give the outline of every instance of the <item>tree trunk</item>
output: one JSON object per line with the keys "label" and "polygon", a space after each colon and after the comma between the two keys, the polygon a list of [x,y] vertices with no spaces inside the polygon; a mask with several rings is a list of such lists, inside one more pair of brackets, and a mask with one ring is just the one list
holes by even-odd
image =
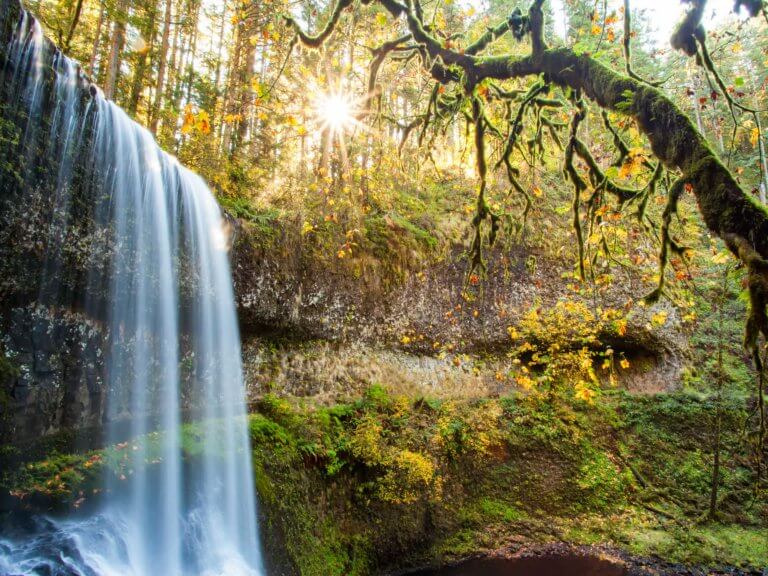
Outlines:
{"label": "tree trunk", "polygon": [[136,117],[138,107],[144,87],[146,74],[149,67],[154,41],[154,30],[157,11],[153,1],[149,1],[147,8],[149,11],[149,17],[141,32],[147,44],[144,50],[137,51],[135,55],[136,60],[133,80],[131,88],[131,92],[127,108],[132,117]]}
{"label": "tree trunk", "polygon": [[765,149],[764,136],[762,129],[760,118],[760,114],[759,113],[755,115],[758,132],[758,148],[761,166],[761,181],[759,185],[759,198],[761,203],[765,205],[767,201],[766,195],[768,194],[768,162],[766,158],[766,153]]}
{"label": "tree trunk", "polygon": [[[227,88],[225,96],[225,115],[233,116],[237,114],[235,95],[240,90],[238,85],[243,33],[243,23],[238,23],[236,30],[232,56],[229,67],[228,75]],[[222,141],[222,149],[226,154],[231,155],[232,151],[232,137],[234,121],[231,120],[224,125]]]}
{"label": "tree trunk", "polygon": [[155,90],[155,95],[151,113],[150,131],[156,135],[159,119],[159,112],[161,107],[164,90],[164,86],[167,61],[167,55],[169,43],[172,12],[172,0],[166,0],[165,7],[164,20],[159,57],[157,82]]}
{"label": "tree trunk", "polygon": [[194,79],[194,64],[197,52],[198,32],[198,20],[200,8],[200,4],[197,4],[192,25],[193,27],[191,42],[190,55],[188,61],[187,68],[186,87],[185,89],[187,101],[191,100],[192,87]]}
{"label": "tree trunk", "polygon": [[102,31],[105,13],[105,7],[103,1],[100,5],[99,14],[95,36],[93,44],[89,66],[89,73],[91,76],[95,76],[96,64],[99,50]]}
{"label": "tree trunk", "polygon": [[120,0],[117,11],[116,19],[114,23],[109,56],[107,67],[106,79],[104,85],[104,94],[107,99],[114,100],[121,62],[121,57],[125,39],[127,12],[129,8],[129,0]]}
{"label": "tree trunk", "polygon": [[63,44],[62,48],[65,53],[69,53],[70,48],[73,37],[76,29],[79,23],[80,17],[82,12],[83,0],[77,0],[74,15],[65,40]]}
{"label": "tree trunk", "polygon": [[214,90],[211,108],[211,118],[213,126],[217,126],[221,123],[218,112],[220,96],[219,92],[221,79],[222,56],[224,41],[225,26],[227,14],[227,8],[225,4],[222,9],[221,22],[217,40],[217,51],[216,64],[214,78]]}

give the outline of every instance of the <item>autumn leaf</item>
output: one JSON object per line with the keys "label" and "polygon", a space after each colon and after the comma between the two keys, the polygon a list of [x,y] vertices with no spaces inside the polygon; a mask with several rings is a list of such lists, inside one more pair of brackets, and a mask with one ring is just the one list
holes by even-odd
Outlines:
{"label": "autumn leaf", "polygon": [[626,179],[638,173],[642,167],[646,157],[645,151],[641,148],[632,148],[626,158],[619,172],[619,177]]}
{"label": "autumn leaf", "polygon": [[652,326],[658,327],[663,326],[666,322],[668,316],[668,312],[663,310],[653,314],[651,320]]}
{"label": "autumn leaf", "polygon": [[595,392],[583,381],[581,381],[576,384],[575,389],[575,393],[574,395],[576,399],[583,401],[589,404],[591,404],[594,398]]}
{"label": "autumn leaf", "polygon": [[629,368],[630,367],[630,363],[626,358],[622,358],[619,363],[621,368],[625,370]]}
{"label": "autumn leaf", "polygon": [[203,134],[207,134],[211,131],[209,114],[205,110],[201,110],[197,115],[195,123],[195,127],[199,132]]}
{"label": "autumn leaf", "polygon": [[728,253],[723,251],[721,251],[713,256],[712,261],[714,263],[720,265],[727,263],[729,261],[730,257]]}

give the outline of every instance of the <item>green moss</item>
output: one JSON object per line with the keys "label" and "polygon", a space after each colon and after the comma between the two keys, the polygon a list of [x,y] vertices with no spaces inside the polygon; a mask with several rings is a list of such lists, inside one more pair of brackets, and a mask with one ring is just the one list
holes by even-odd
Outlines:
{"label": "green moss", "polygon": [[366,218],[365,223],[365,238],[371,245],[372,254],[384,258],[404,248],[418,248],[428,251],[434,250],[438,244],[437,238],[424,229],[397,213],[392,213],[385,215],[377,215]]}
{"label": "green moss", "polygon": [[579,475],[577,483],[581,491],[579,505],[586,511],[615,509],[625,504],[628,490],[633,484],[631,473],[609,459],[608,455],[604,452],[594,451],[587,456],[579,468]]}
{"label": "green moss", "polygon": [[513,504],[494,496],[484,496],[476,501],[469,504],[461,509],[457,513],[460,521],[464,526],[477,529],[486,527],[490,524],[499,522],[504,523],[512,523],[529,517],[526,512],[518,508]]}
{"label": "green moss", "polygon": [[736,526],[714,525],[690,526],[683,528],[678,526],[658,527],[643,527],[627,530],[625,536],[628,549],[638,555],[658,555],[671,561],[708,565],[728,565],[740,567],[760,567],[768,564],[768,530]]}

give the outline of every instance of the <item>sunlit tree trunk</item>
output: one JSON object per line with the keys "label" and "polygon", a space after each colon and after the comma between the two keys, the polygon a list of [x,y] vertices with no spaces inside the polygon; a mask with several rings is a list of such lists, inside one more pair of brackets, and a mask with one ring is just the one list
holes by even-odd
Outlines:
{"label": "sunlit tree trunk", "polygon": [[153,133],[157,132],[159,117],[164,91],[164,86],[167,62],[167,55],[170,37],[170,30],[172,14],[172,0],[166,0],[164,16],[164,21],[159,54],[158,71],[154,101],[152,106],[150,128]]}
{"label": "sunlit tree trunk", "polygon": [[[237,114],[236,105],[234,96],[238,89],[238,85],[237,81],[239,74],[243,29],[243,24],[239,21],[235,31],[235,37],[233,45],[233,51],[228,73],[227,86],[225,97],[225,114],[231,117]],[[231,139],[234,121],[230,119],[225,125],[223,130],[222,147],[223,151],[228,155],[232,153]]]}
{"label": "sunlit tree trunk", "polygon": [[129,8],[129,0],[120,0],[117,8],[117,12],[114,24],[110,46],[110,51],[107,66],[106,77],[104,85],[104,93],[106,98],[114,100],[116,92],[117,81],[119,77],[122,53],[125,41],[126,23],[127,15]]}
{"label": "sunlit tree trunk", "polygon": [[[238,101],[239,105],[238,109],[238,113],[240,117],[236,124],[236,138],[234,142],[235,149],[245,142],[248,135],[248,128],[251,120],[251,116],[253,105],[253,89],[251,83],[255,70],[256,56],[256,48],[255,43],[250,41],[249,35],[246,31],[244,42],[246,51],[244,65],[238,76]],[[250,26],[245,29],[250,32]]]}
{"label": "sunlit tree trunk", "polygon": [[150,69],[150,64],[153,52],[155,23],[157,12],[154,2],[151,0],[144,5],[148,12],[148,16],[145,20],[146,24],[141,30],[142,39],[146,44],[142,50],[138,50],[135,55],[135,67],[130,96],[127,108],[132,116],[136,116],[141,97],[145,87],[147,73]]}
{"label": "sunlit tree trunk", "polygon": [[766,155],[764,137],[759,113],[755,115],[758,132],[758,149],[760,158],[762,178],[759,187],[759,199],[762,204],[766,204],[768,191],[768,162],[766,159]]}
{"label": "sunlit tree trunk", "polygon": [[79,23],[82,11],[83,4],[83,0],[77,0],[75,7],[74,14],[65,40],[64,41],[62,48],[65,53],[68,53],[70,50],[70,46],[76,29]]}
{"label": "sunlit tree trunk", "polygon": [[176,7],[176,21],[173,25],[174,29],[173,39],[170,57],[166,63],[167,68],[164,92],[163,97],[167,101],[171,100],[173,96],[174,75],[178,69],[177,59],[177,55],[179,51],[179,42],[181,30],[181,21],[184,8],[183,0],[178,0]]}
{"label": "sunlit tree trunk", "polygon": [[225,4],[222,9],[221,22],[218,34],[217,43],[217,52],[214,77],[214,90],[211,111],[212,125],[217,126],[221,124],[221,119],[219,114],[220,90],[222,66],[223,49],[224,45],[225,27],[227,16],[227,8]]}
{"label": "sunlit tree trunk", "polygon": [[187,73],[185,90],[188,101],[192,100],[192,84],[194,83],[195,75],[195,59],[197,56],[197,43],[199,31],[198,20],[200,13],[200,3],[195,3],[195,14],[191,24],[192,31],[191,34],[189,54],[187,60]]}
{"label": "sunlit tree trunk", "polygon": [[95,77],[97,59],[99,55],[99,51],[105,12],[105,7],[104,3],[100,3],[99,13],[96,31],[92,48],[91,56],[89,64],[89,74]]}

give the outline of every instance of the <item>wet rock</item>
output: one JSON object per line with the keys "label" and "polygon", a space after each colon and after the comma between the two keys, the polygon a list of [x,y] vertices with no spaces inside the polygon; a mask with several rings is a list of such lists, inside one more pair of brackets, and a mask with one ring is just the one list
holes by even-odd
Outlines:
{"label": "wet rock", "polygon": [[13,309],[5,315],[11,318],[10,327],[4,339],[5,354],[19,371],[11,387],[11,418],[4,424],[12,429],[3,431],[17,441],[24,441],[41,435],[59,431],[65,427],[80,427],[91,426],[100,422],[104,381],[103,349],[105,336],[84,314],[60,309],[27,306]]}
{"label": "wet rock", "polygon": [[34,351],[34,371],[39,374],[49,374],[61,370],[62,366],[60,359],[57,355],[43,349]]}

